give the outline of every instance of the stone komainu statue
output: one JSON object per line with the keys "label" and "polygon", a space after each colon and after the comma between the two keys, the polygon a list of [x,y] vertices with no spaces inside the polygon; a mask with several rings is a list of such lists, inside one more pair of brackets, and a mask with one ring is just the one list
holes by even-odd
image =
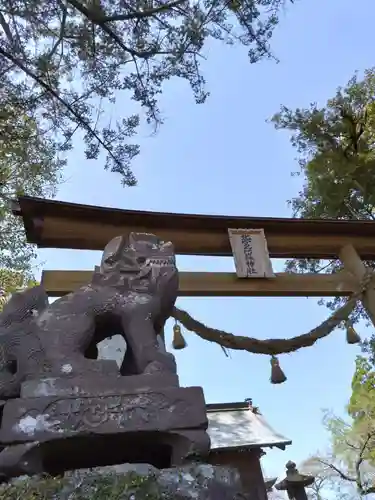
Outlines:
{"label": "stone komainu statue", "polygon": [[175,358],[161,349],[157,337],[171,313],[178,293],[178,277],[173,246],[170,242],[164,243],[153,235],[142,233],[132,233],[127,237],[117,237],[110,241],[104,251],[100,267],[96,268],[91,283],[57,300],[49,305],[46,294],[40,286],[13,295],[0,316],[0,351],[3,357],[0,368],[0,398],[18,397],[22,381],[48,373],[52,376],[63,376],[67,374],[87,374],[90,370],[97,371],[98,363],[92,359],[97,357],[97,343],[115,334],[121,334],[126,342],[127,348],[121,369],[123,375],[140,374],[166,371],[176,373]]}

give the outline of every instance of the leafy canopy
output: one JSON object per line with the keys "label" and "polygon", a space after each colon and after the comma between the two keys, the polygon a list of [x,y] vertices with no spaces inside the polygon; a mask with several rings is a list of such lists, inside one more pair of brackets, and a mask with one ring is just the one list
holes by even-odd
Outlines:
{"label": "leafy canopy", "polygon": [[315,102],[306,109],[297,109],[293,111],[283,106],[280,112],[273,116],[272,121],[277,129],[284,129],[291,132],[291,141],[299,155],[300,173],[304,176],[305,182],[303,189],[291,202],[294,216],[313,218],[374,219],[375,192],[375,69],[366,70],[363,80],[359,80],[356,74],[344,88],[339,88],[333,98],[328,100],[325,107],[319,107]]}
{"label": "leafy canopy", "polygon": [[0,308],[11,292],[29,285],[31,277],[31,268],[34,255],[34,248],[26,243],[23,225],[21,221],[13,216],[10,209],[11,201],[15,196],[25,193],[38,196],[47,196],[53,194],[60,177],[60,172],[65,163],[58,158],[54,142],[42,133],[32,115],[18,113],[18,109],[5,106],[0,110],[0,115],[6,118],[6,122],[0,120]]}
{"label": "leafy canopy", "polygon": [[104,109],[115,102],[119,92],[124,91],[145,110],[147,121],[155,126],[163,122],[157,101],[165,82],[175,76],[189,81],[197,103],[203,103],[208,95],[200,66],[205,42],[215,39],[227,44],[237,44],[247,47],[251,63],[270,55],[269,40],[278,21],[278,12],[287,0],[131,0],[0,0],[0,91],[4,97],[3,105],[16,108],[22,114],[31,113],[47,139],[51,138],[57,151],[64,151],[72,147],[72,137],[77,130],[84,131],[87,158],[96,159],[102,149],[106,152],[106,168],[121,175],[124,185],[133,185],[137,182],[130,168],[131,161],[139,152],[139,147],[131,139],[136,133],[140,120],[139,115],[127,116],[115,124],[104,113]]}
{"label": "leafy canopy", "polygon": [[[308,218],[329,218],[375,220],[375,68],[366,70],[361,80],[357,74],[352,77],[345,87],[338,88],[335,95],[323,107],[313,102],[309,107],[292,110],[284,106],[270,119],[277,129],[286,130],[290,135],[290,139],[298,154],[299,171],[294,173],[303,176],[304,184],[300,194],[290,201],[294,216]],[[340,269],[340,261],[325,262],[311,259],[293,259],[286,264],[289,271],[310,272],[334,272]],[[336,308],[342,300],[338,298],[326,304],[331,308]],[[358,308],[352,319],[364,314],[363,308]],[[374,266],[369,261],[367,265]]]}
{"label": "leafy canopy", "polygon": [[329,450],[323,453],[319,452],[305,461],[302,467],[304,471],[314,475],[316,479],[315,484],[310,493],[311,500],[328,500],[334,492],[336,498],[351,500],[365,498],[375,493],[375,471],[373,461],[374,454],[375,426],[374,419],[370,418],[372,410],[365,398],[362,402],[363,418],[359,421],[335,416],[326,411],[323,422],[330,436]]}
{"label": "leafy canopy", "polygon": [[197,103],[203,103],[208,95],[200,69],[205,41],[214,40],[248,47],[250,62],[255,62],[264,57],[271,57],[269,41],[278,20],[277,14],[285,0],[136,0],[0,0],[0,269],[29,273],[35,250],[26,244],[22,224],[10,214],[9,200],[19,193],[37,196],[52,196],[60,180],[66,151],[72,149],[72,139],[77,130],[83,134],[87,159],[97,159],[101,151],[106,153],[106,168],[121,175],[122,183],[131,186],[137,183],[130,166],[131,161],[140,151],[133,139],[140,122],[139,115],[124,116],[118,123],[111,120],[111,110],[121,92],[143,107],[148,122],[156,127],[163,122],[157,101],[165,82],[175,76],[189,81]]}
{"label": "leafy canopy", "polygon": [[[303,176],[304,185],[298,196],[290,201],[294,217],[375,220],[375,68],[365,71],[362,79],[357,74],[323,106],[313,103],[307,108],[290,109],[285,106],[271,119],[275,127],[289,132],[292,145],[297,149],[300,170],[298,174]],[[349,489],[354,485],[358,494],[375,493],[374,481],[375,447],[375,335],[363,343],[363,355],[357,357],[355,371],[352,382],[352,394],[347,410],[348,419],[344,420],[333,416],[325,421],[331,436],[331,456],[327,458],[317,457],[318,462],[322,467],[323,479],[329,474],[342,486],[342,480]],[[324,262],[315,260],[303,260],[295,259],[287,263],[288,270],[301,272],[338,271],[341,265],[339,261]],[[367,315],[361,306],[354,313],[353,320]],[[331,308],[336,308],[342,300],[338,298],[326,304]],[[374,262],[366,262],[368,266],[374,267]]]}
{"label": "leafy canopy", "polygon": [[352,420],[352,428],[354,432],[360,435],[365,435],[368,431],[371,435],[367,449],[367,461],[373,466],[375,466],[375,373],[374,354],[371,348],[373,345],[373,340],[366,343],[364,350],[366,355],[357,356],[355,371],[352,380],[352,392],[347,411]]}

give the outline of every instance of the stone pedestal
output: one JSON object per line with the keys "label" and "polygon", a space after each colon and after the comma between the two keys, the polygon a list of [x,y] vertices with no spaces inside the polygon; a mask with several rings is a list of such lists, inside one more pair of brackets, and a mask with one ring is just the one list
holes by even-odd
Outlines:
{"label": "stone pedestal", "polygon": [[177,500],[243,500],[248,499],[255,500],[254,496],[248,497],[243,494],[243,490],[238,473],[234,469],[227,467],[216,467],[204,464],[192,464],[179,467],[165,469],[160,471],[148,464],[124,464],[114,469],[113,467],[97,468],[66,473],[64,477],[56,479],[38,476],[31,478],[28,482],[15,481],[6,486],[0,487],[0,498],[17,499],[52,498],[56,500],[76,499],[85,500],[101,499],[110,500],[172,499]]}
{"label": "stone pedestal", "polygon": [[130,462],[147,462],[160,468],[180,465],[191,457],[204,456],[209,452],[209,438],[206,432],[208,423],[203,392],[199,387],[182,388],[178,386],[178,377],[174,374],[165,373],[155,375],[92,377],[88,379],[83,377],[51,378],[27,381],[22,385],[21,398],[8,401],[4,406],[0,436],[0,442],[7,447],[0,454],[0,469],[10,467],[9,461],[24,463],[23,445],[28,458],[25,462],[37,464],[37,468],[52,473],[59,473],[66,470]]}

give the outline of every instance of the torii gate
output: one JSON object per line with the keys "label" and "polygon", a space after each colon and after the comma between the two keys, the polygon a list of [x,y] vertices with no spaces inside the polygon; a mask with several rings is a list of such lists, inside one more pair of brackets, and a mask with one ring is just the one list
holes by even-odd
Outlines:
{"label": "torii gate", "polygon": [[[28,242],[36,244],[40,248],[58,248],[88,250],[102,250],[108,241],[117,235],[132,232],[147,232],[156,234],[159,238],[172,241],[177,254],[190,255],[221,256],[236,256],[228,234],[228,228],[239,228],[264,232],[270,258],[294,258],[341,259],[344,270],[335,274],[314,274],[280,273],[271,278],[241,279],[236,273],[198,272],[180,272],[180,296],[263,296],[276,297],[313,296],[317,297],[338,296],[352,297],[352,305],[357,300],[361,300],[371,320],[375,325],[375,285],[362,260],[375,260],[375,221],[350,221],[322,219],[318,220],[289,218],[267,218],[177,214],[115,209],[28,197],[19,197],[13,208],[14,215],[22,217]],[[76,289],[89,281],[92,271],[74,271],[44,270],[42,276],[42,283],[50,296],[60,296]],[[273,339],[267,341],[249,340],[258,343],[255,350],[234,345],[235,336],[221,332],[227,335],[226,342],[227,347],[274,355],[281,352],[290,352],[296,348],[291,345],[285,351],[285,339],[282,347]],[[346,318],[351,306],[326,322],[330,330]],[[214,337],[200,335],[209,340],[216,341]],[[187,326],[181,314],[178,319]],[[326,333],[316,336],[322,338]]]}

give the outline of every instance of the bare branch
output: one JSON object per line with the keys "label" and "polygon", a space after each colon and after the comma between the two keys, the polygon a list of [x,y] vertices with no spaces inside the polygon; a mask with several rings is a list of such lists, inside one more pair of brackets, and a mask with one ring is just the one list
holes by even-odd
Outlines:
{"label": "bare branch", "polygon": [[351,448],[356,451],[359,451],[360,449],[361,448],[356,446],[352,443],[350,443],[346,438],[344,441],[346,445],[350,448]]}
{"label": "bare branch", "polygon": [[50,60],[51,59],[57,50],[59,46],[62,42],[63,41],[66,23],[67,17],[67,8],[61,1],[62,15],[59,37],[58,38],[50,52],[48,56]]}
{"label": "bare branch", "polygon": [[352,482],[356,483],[356,479],[355,477],[351,477],[346,474],[333,464],[325,461],[321,459],[317,459],[321,464],[326,466],[337,473],[341,479],[346,480],[344,481]]}
{"label": "bare branch", "polygon": [[2,12],[0,12],[0,24],[10,44],[14,49],[15,47],[14,39],[8,24],[6,21],[4,16]]}
{"label": "bare branch", "polygon": [[360,450],[358,458],[355,465],[356,477],[356,481],[357,487],[359,491],[363,491],[363,487],[362,482],[360,467],[364,460],[364,454],[366,450],[368,444],[370,440],[373,435],[372,433],[368,433],[364,441]]}

